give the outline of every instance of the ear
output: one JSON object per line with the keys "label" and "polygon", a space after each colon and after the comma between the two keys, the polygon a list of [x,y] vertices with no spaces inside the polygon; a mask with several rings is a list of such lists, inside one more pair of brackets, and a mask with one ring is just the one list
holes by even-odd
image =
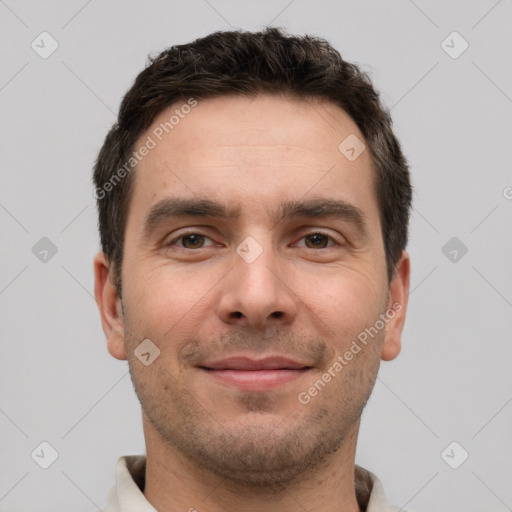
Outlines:
{"label": "ear", "polygon": [[388,321],[386,326],[385,339],[381,356],[382,360],[387,361],[393,360],[399,355],[401,348],[401,336],[405,320],[408,300],[410,279],[410,259],[407,252],[403,251],[401,256],[395,267],[395,271],[389,287],[389,291],[386,315]]}
{"label": "ear", "polygon": [[118,296],[116,288],[111,280],[109,272],[109,263],[104,253],[100,252],[94,257],[95,291],[95,296],[101,318],[103,330],[107,339],[107,347],[110,354],[114,357],[121,360],[126,360],[127,358],[124,342],[124,323],[122,313],[121,301]]}

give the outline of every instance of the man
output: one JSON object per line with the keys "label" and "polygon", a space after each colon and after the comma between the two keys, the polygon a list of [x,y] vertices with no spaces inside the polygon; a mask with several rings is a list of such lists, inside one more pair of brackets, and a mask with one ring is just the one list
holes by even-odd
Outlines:
{"label": "man", "polygon": [[355,452],[361,414],[374,385],[381,360],[392,360],[399,354],[409,286],[409,257],[405,251],[411,192],[407,165],[391,127],[391,122],[368,78],[323,40],[310,37],[291,37],[274,28],[258,33],[220,31],[186,45],[172,47],[152,60],[123,99],[118,118],[100,152],[94,171],[102,250],[95,258],[95,292],[110,355],[128,361],[135,389],[141,403],[147,455],[120,457],[117,467],[117,486],[109,493],[107,511],[272,511],[373,512],[390,510],[377,476],[355,465]]}

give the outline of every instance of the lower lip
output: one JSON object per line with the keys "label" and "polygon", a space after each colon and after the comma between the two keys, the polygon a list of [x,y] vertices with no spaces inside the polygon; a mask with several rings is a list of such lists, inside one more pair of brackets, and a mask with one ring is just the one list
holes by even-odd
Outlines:
{"label": "lower lip", "polygon": [[238,387],[243,390],[254,391],[267,391],[296,380],[305,374],[309,370],[306,368],[304,369],[259,370],[216,370],[206,369],[205,371],[213,378],[219,382],[229,385]]}

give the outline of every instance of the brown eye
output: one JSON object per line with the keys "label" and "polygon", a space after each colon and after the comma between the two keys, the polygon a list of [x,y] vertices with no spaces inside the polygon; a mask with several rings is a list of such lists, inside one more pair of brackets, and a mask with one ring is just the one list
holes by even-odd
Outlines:
{"label": "brown eye", "polygon": [[182,244],[183,247],[189,249],[195,249],[204,247],[204,242],[206,237],[203,235],[192,233],[194,234],[189,234],[181,236]]}
{"label": "brown eye", "polygon": [[328,244],[331,237],[321,233],[312,233],[314,234],[307,235],[303,238],[307,241],[306,243],[306,247],[315,249],[318,248],[322,249],[328,247]]}
{"label": "brown eye", "polygon": [[199,233],[192,232],[184,234],[175,238],[165,246],[169,247],[176,246],[183,249],[198,249],[205,248],[214,244],[214,242],[207,236]]}

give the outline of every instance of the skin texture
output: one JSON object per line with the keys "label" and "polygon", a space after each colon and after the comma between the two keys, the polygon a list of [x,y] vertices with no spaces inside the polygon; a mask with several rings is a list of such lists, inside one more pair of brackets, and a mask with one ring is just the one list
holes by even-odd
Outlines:
{"label": "skin texture", "polygon": [[[349,161],[337,147],[350,133],[365,141],[357,126],[343,110],[330,102],[297,100],[282,96],[260,95],[254,98],[228,97],[203,100],[139,163],[127,223],[122,272],[123,290],[122,305],[109,276],[108,262],[102,252],[95,257],[95,291],[110,354],[129,363],[133,382],[142,405],[147,452],[146,497],[157,510],[170,512],[195,508],[199,511],[355,511],[359,510],[354,491],[354,462],[360,415],[373,388],[381,359],[392,360],[399,354],[409,286],[409,257],[404,251],[390,284],[387,280],[385,255],[369,150],[364,151],[355,161]],[[197,366],[202,362],[244,353],[260,358],[270,354],[287,355],[312,367],[299,378],[269,391],[246,391],[218,382]],[[241,209],[239,218],[191,217],[163,220],[145,237],[144,220],[152,206],[167,197],[213,199]],[[284,200],[303,201],[313,199],[342,200],[362,211],[366,232],[348,218],[296,218],[277,221],[273,214]],[[343,369],[305,405],[298,400],[299,393],[308,390],[351,345],[358,335],[377,321],[395,302],[401,308]],[[151,339],[161,354],[147,367],[133,353],[144,339]],[[249,235],[258,243],[262,253],[249,264],[235,250]],[[160,114],[140,142],[173,113],[175,105]],[[310,236],[319,231],[326,236],[315,246]],[[177,238],[189,233],[203,234],[207,238]]]}

